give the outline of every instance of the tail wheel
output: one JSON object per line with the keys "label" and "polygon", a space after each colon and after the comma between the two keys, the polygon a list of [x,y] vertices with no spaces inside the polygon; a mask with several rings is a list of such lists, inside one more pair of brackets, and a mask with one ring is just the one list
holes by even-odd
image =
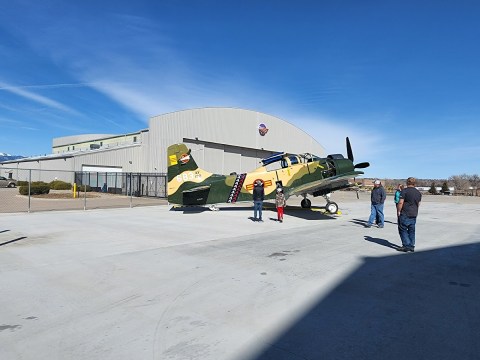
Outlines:
{"label": "tail wheel", "polygon": [[334,214],[338,212],[338,205],[334,202],[328,202],[325,207],[327,211],[331,214]]}
{"label": "tail wheel", "polygon": [[305,198],[301,201],[301,207],[304,208],[310,208],[311,206],[311,201],[309,199]]}

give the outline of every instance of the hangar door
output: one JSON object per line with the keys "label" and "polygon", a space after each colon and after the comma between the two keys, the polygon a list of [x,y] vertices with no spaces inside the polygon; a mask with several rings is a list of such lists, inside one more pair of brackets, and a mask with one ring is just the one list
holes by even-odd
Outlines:
{"label": "hangar door", "polygon": [[242,173],[254,170],[260,166],[260,160],[269,156],[274,152],[235,146],[184,139],[186,146],[192,150],[192,154],[198,166],[206,171],[219,174]]}

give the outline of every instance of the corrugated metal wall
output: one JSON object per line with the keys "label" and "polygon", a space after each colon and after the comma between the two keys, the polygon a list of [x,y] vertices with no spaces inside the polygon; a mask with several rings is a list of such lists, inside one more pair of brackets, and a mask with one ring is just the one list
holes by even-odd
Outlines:
{"label": "corrugated metal wall", "polygon": [[[228,108],[204,108],[183,111],[152,117],[150,121],[150,158],[154,164],[161,164],[162,169],[166,172],[166,149],[170,144],[183,142],[187,139],[190,144],[203,144],[203,155],[204,161],[197,160],[198,156],[194,152],[194,157],[199,165],[208,171],[218,173],[226,173],[232,168],[226,163],[234,157],[226,154],[223,146],[227,145],[238,149],[238,153],[242,154],[240,168],[232,171],[243,172],[250,171],[257,167],[260,159],[276,151],[283,151],[295,153],[311,152],[320,156],[324,155],[324,149],[318,142],[305,132],[289,123],[273,116],[248,110]],[[265,124],[269,130],[265,136],[261,136],[258,131],[258,127],[261,123]],[[254,156],[252,150],[257,150]],[[147,171],[154,171],[151,167]]]}

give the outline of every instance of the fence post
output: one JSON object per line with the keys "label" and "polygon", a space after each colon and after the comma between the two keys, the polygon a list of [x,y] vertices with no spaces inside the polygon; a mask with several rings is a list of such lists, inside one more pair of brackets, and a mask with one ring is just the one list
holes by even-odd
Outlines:
{"label": "fence post", "polygon": [[28,191],[28,213],[30,213],[31,207],[31,171],[33,170],[29,169],[29,174]]}
{"label": "fence post", "polygon": [[84,185],[84,210],[86,210],[86,185]]}
{"label": "fence post", "polygon": [[133,194],[132,184],[133,185],[132,173],[130,173],[130,208],[132,208]]}

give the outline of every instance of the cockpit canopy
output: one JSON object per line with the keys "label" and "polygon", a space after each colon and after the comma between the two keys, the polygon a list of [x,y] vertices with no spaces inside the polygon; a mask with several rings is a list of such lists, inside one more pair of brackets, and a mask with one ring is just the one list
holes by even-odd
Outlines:
{"label": "cockpit canopy", "polygon": [[[315,155],[308,153],[298,154],[290,154],[283,152],[277,152],[266,158],[261,160],[262,165],[265,166],[277,163],[278,162],[281,168],[286,168],[293,165],[305,163],[309,163],[315,161],[319,161],[321,158]],[[272,165],[271,167],[276,165]]]}

